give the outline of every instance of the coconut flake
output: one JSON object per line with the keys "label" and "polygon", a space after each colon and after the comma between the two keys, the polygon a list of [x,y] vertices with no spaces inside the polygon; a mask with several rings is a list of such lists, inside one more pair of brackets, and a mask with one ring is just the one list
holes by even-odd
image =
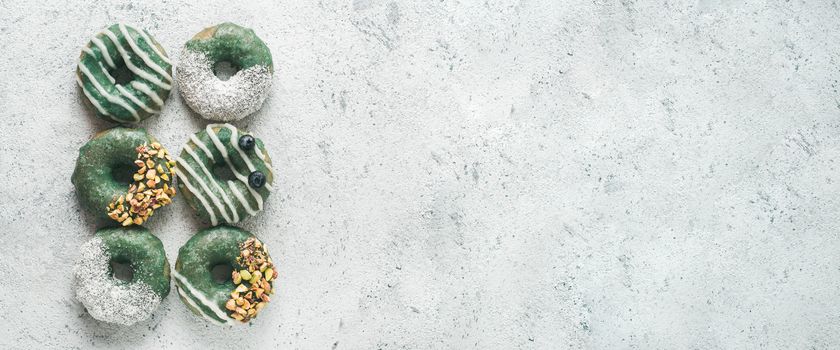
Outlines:
{"label": "coconut flake", "polygon": [[187,49],[183,49],[179,64],[176,69],[180,92],[187,103],[192,109],[206,119],[225,122],[238,120],[256,111],[261,107],[269,92],[271,85],[272,73],[268,66],[258,65],[241,70],[225,81],[220,80],[213,72],[213,64],[204,53]]}
{"label": "coconut flake", "polygon": [[93,318],[105,322],[123,325],[130,325],[148,319],[161,302],[161,297],[155,293],[148,284],[141,282],[126,283],[117,280],[109,275],[108,266],[111,258],[107,251],[101,238],[95,237],[83,245],[80,250],[80,257],[74,267],[74,271],[76,279],[76,297],[82,303]]}

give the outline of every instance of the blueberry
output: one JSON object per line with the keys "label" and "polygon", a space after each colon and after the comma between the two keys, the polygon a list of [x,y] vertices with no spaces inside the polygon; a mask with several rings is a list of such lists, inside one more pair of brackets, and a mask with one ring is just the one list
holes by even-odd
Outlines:
{"label": "blueberry", "polygon": [[239,138],[238,143],[239,147],[244,150],[252,150],[255,146],[255,139],[253,136],[249,135],[244,135]]}
{"label": "blueberry", "polygon": [[266,181],[266,177],[262,172],[258,171],[254,171],[248,176],[248,180],[249,184],[252,188],[259,188],[265,185]]}

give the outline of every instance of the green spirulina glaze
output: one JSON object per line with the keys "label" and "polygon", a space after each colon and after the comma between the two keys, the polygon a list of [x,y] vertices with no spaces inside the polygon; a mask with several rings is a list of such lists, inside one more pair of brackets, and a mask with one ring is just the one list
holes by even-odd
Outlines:
{"label": "green spirulina glaze", "polygon": [[[123,228],[104,228],[97,231],[95,236],[102,240],[104,247],[112,262],[128,264],[133,271],[132,281],[124,281],[111,277],[118,283],[134,283],[141,282],[150,286],[153,291],[163,299],[168,295],[170,288],[170,266],[165,254],[162,242],[145,228],[138,226]],[[109,264],[109,272],[113,272]]]}
{"label": "green spirulina glaze", "polygon": [[[249,232],[232,226],[221,225],[200,231],[180,248],[175,268],[180,276],[176,275],[175,282],[179,289],[179,295],[183,302],[196,314],[214,321],[225,323],[232,320],[225,311],[225,304],[230,297],[230,293],[236,289],[236,285],[229,279],[223,282],[218,282],[213,279],[212,270],[216,265],[228,265],[237,271],[243,267],[235,260],[240,255],[239,245],[248,239],[255,236]],[[204,301],[208,301],[213,305],[208,305]],[[184,285],[188,283],[189,287]]]}
{"label": "green spirulina glaze", "polygon": [[[241,136],[251,134],[240,130],[229,124],[209,124],[205,129],[193,135],[184,147],[177,161],[179,181],[179,191],[186,200],[202,219],[214,225],[221,223],[236,223],[261,211],[272,189],[273,179],[270,159],[261,140],[256,138],[255,147],[250,150],[243,150],[238,145],[238,141]],[[248,176],[255,171],[261,171],[266,177],[266,184],[259,188],[249,187]],[[216,167],[228,168],[235,177],[231,180],[224,180],[218,177],[214,171]]]}
{"label": "green spirulina glaze", "polygon": [[[127,193],[129,184],[121,182],[114,178],[115,172],[122,172],[130,175],[137,167],[134,163],[137,155],[136,147],[145,144],[150,144],[157,141],[142,128],[134,128],[117,127],[100,132],[80,149],[75,169],[71,177],[71,181],[74,185],[78,196],[83,205],[93,214],[104,219],[108,218],[108,205],[116,198]],[[163,166],[164,172],[170,177],[170,181],[163,181],[171,186],[171,180],[174,176],[169,171],[168,167]]]}
{"label": "green spirulina glaze", "polygon": [[190,50],[204,53],[211,62],[229,62],[241,70],[258,65],[267,66],[273,73],[273,63],[270,51],[264,42],[249,28],[242,27],[232,23],[226,22],[202,30],[186,43],[185,47]]}
{"label": "green spirulina glaze", "polygon": [[[147,31],[122,24],[114,24],[94,36],[82,51],[77,69],[77,83],[82,90],[86,100],[93,108],[97,116],[103,119],[119,123],[131,123],[138,122],[152,115],[159,113],[169,95],[172,85],[172,64],[162,47],[151,36]],[[121,70],[129,72],[130,81],[119,83],[115,78]]]}

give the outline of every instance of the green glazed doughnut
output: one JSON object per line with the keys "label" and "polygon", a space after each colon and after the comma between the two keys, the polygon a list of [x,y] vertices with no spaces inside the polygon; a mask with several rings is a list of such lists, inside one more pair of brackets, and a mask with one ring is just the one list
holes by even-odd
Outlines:
{"label": "green glazed doughnut", "polygon": [[[186,200],[202,219],[210,222],[214,226],[220,223],[236,223],[259,212],[262,208],[272,189],[273,178],[270,159],[261,140],[255,138],[249,133],[241,131],[229,124],[210,124],[202,131],[192,135],[177,159],[179,175],[179,189]],[[234,180],[223,180],[214,172],[217,167],[227,168],[234,175]]]}
{"label": "green glazed doughnut", "polygon": [[[146,30],[140,30],[124,24],[114,24],[94,36],[82,50],[77,68],[76,79],[87,101],[94,109],[97,116],[103,119],[119,123],[131,123],[138,122],[160,112],[172,88],[172,64],[161,45],[154,40]],[[118,82],[115,76],[120,77],[120,73],[126,73],[129,77],[127,82]]]}
{"label": "green glazed doughnut", "polygon": [[[277,275],[275,268],[264,244],[251,233],[232,226],[221,225],[200,231],[195,235],[180,249],[173,274],[180,298],[191,311],[213,323],[220,324],[232,323],[234,320],[246,323],[255,318],[270,300],[269,295],[274,293],[273,282]],[[232,272],[231,278],[221,282],[215,280],[212,275],[212,269],[218,265],[231,266]]]}
{"label": "green glazed doughnut", "polygon": [[[231,23],[223,23],[201,31],[185,44],[177,70],[179,78],[178,82],[180,91],[189,107],[206,119],[214,121],[232,121],[240,119],[258,110],[268,95],[273,74],[273,63],[270,51],[263,41],[250,29]],[[221,62],[229,62],[237,71],[230,79],[223,81],[214,74],[215,65]]]}
{"label": "green glazed doughnut", "polygon": [[174,177],[174,162],[163,147],[143,129],[116,127],[99,133],[80,149],[75,169],[71,178],[81,202],[91,213],[101,218],[112,218],[124,226],[143,224],[158,208],[170,203],[175,194],[175,189],[171,182]]}
{"label": "green glazed doughnut", "polygon": [[[76,279],[76,297],[85,307],[90,315],[100,321],[125,325],[130,325],[149,318],[151,314],[168,294],[170,287],[170,267],[161,241],[142,226],[125,228],[107,228],[98,230],[92,239],[85,243],[81,249],[81,256],[73,268]],[[130,281],[115,279],[111,263],[127,264],[133,272]]]}

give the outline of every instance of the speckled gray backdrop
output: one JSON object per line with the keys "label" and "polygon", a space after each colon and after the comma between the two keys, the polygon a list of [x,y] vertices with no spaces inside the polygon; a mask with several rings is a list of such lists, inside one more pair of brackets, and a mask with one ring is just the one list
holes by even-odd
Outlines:
{"label": "speckled gray backdrop", "polygon": [[[322,349],[699,348],[837,348],[840,344],[840,163],[840,10],[834,1],[524,1],[518,2],[474,1],[203,1],[192,6],[175,1],[132,1],[125,4],[0,0],[0,165],[2,209],[0,213],[0,348],[238,348],[246,340],[259,348]],[[148,28],[176,61],[182,44],[201,28],[226,20],[253,27],[273,51],[277,74],[272,94],[260,112],[235,124],[262,136],[276,165],[276,191],[262,214],[242,225],[267,240],[281,269],[276,300],[251,327],[217,328],[201,323],[171,294],[151,320],[125,329],[94,322],[72,296],[70,269],[79,248],[98,225],[80,210],[69,179],[80,145],[110,124],[96,121],[81,102],[72,76],[80,48],[96,31],[118,20]],[[171,150],[178,151],[190,134],[205,126],[174,91],[161,115],[142,123]],[[173,262],[180,246],[201,227],[184,201],[178,200],[147,226],[162,239]]]}

